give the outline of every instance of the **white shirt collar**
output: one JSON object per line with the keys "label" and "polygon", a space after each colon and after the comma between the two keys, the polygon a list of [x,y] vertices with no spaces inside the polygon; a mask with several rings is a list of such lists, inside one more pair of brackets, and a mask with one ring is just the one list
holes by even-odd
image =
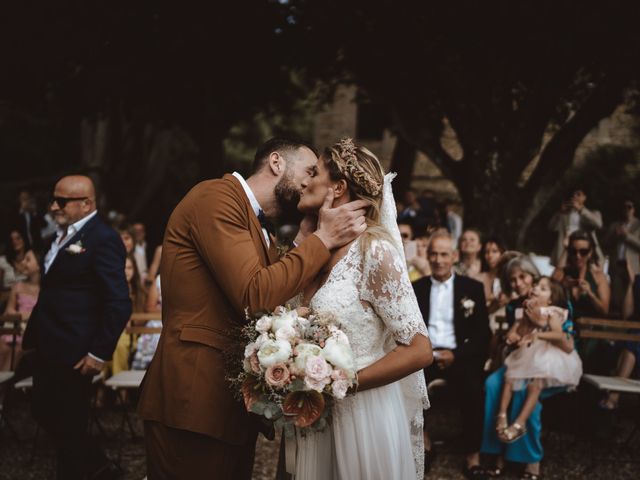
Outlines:
{"label": "white shirt collar", "polygon": [[[81,228],[83,228],[90,219],[97,215],[97,210],[94,210],[93,212],[74,223],[68,227],[67,233],[67,237],[69,237],[73,234],[77,233]],[[60,236],[64,233],[64,229],[58,226],[57,228],[58,236]]]}
{"label": "white shirt collar", "polygon": [[452,274],[446,281],[442,282],[439,281],[432,276],[431,279],[432,282],[432,286],[442,286],[448,289],[452,288],[454,280],[455,275],[456,274],[452,272]]}
{"label": "white shirt collar", "polygon": [[232,175],[238,179],[246,194],[249,200],[253,210],[256,216],[259,216],[259,214],[262,209],[254,194],[249,186],[241,174],[234,171]]}

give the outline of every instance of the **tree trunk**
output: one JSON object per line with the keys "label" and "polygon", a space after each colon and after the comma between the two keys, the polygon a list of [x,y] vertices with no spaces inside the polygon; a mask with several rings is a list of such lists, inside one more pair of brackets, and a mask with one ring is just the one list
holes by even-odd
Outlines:
{"label": "tree trunk", "polygon": [[416,148],[405,140],[403,136],[398,134],[390,165],[389,170],[398,174],[394,184],[396,196],[400,195],[409,189],[417,152]]}

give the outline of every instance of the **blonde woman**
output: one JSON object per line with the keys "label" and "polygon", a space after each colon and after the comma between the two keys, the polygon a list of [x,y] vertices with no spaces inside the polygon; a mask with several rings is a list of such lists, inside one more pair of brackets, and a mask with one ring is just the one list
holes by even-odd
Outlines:
{"label": "blonde woman", "polygon": [[379,160],[367,149],[354,143],[349,139],[344,139],[321,154],[311,177],[304,183],[298,208],[307,215],[315,215],[322,206],[330,189],[333,193],[333,207],[361,198],[368,203],[367,230],[352,242],[334,251],[330,260],[314,281],[301,294],[301,303],[318,311],[332,311],[341,322],[355,355],[359,385],[356,393],[334,403],[331,426],[323,432],[298,437],[295,477],[303,480],[340,478],[397,479],[423,478],[422,412],[428,405],[422,369],[432,362],[431,344],[408,277],[401,239],[395,220],[396,212],[389,176],[385,179]]}

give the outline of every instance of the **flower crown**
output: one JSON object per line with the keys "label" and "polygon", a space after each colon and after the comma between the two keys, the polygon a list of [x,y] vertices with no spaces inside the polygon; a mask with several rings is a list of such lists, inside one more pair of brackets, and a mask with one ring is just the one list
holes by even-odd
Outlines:
{"label": "flower crown", "polygon": [[382,183],[373,178],[369,173],[363,170],[360,166],[356,156],[357,148],[351,138],[344,138],[331,148],[332,154],[331,158],[336,164],[341,173],[363,191],[376,198],[382,191]]}

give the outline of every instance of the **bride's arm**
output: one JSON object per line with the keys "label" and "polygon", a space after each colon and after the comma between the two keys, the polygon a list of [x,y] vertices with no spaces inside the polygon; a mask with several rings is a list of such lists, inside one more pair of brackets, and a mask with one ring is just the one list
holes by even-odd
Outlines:
{"label": "bride's arm", "polygon": [[358,391],[361,391],[386,385],[394,382],[428,366],[432,363],[433,359],[431,343],[428,338],[420,334],[416,334],[409,345],[397,345],[394,349],[379,360],[358,372]]}
{"label": "bride's arm", "polygon": [[373,241],[367,253],[363,271],[362,299],[367,302],[384,323],[395,339],[397,346],[382,358],[358,372],[359,390],[374,388],[394,382],[426,367],[432,363],[433,359],[432,349],[426,326],[422,318],[413,289],[410,284],[404,261],[391,243],[384,241]]}

